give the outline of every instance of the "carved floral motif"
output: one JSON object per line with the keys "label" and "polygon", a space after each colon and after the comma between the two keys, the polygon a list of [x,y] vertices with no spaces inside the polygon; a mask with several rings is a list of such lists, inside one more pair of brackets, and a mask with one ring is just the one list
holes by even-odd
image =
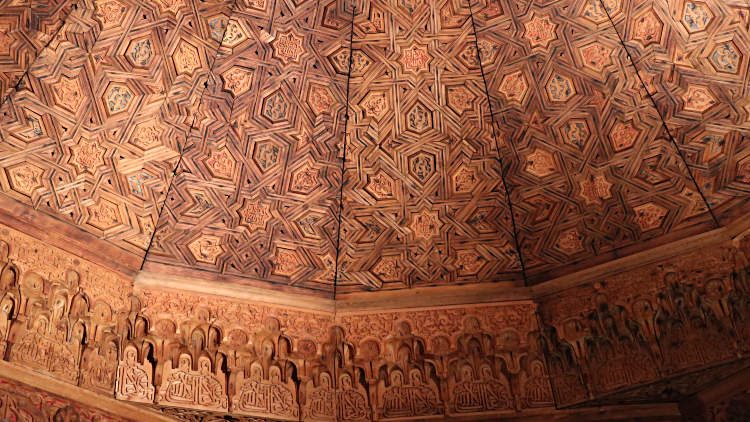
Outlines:
{"label": "carved floral motif", "polygon": [[411,220],[411,228],[414,234],[417,239],[428,240],[438,235],[442,226],[437,212],[428,210],[422,210],[421,212],[413,214]]}
{"label": "carved floral motif", "polygon": [[653,43],[659,43],[661,40],[663,29],[663,24],[653,9],[648,9],[636,16],[632,34],[632,38],[646,47]]}
{"label": "carved floral motif", "polygon": [[[594,396],[653,381],[661,376],[724,361],[749,348],[741,333],[750,332],[744,319],[750,314],[744,295],[750,288],[745,245],[738,239],[737,246],[699,252],[610,277],[544,297],[540,308],[544,331],[538,332],[537,305],[531,302],[331,314],[310,312],[193,294],[156,290],[139,290],[128,308],[111,308],[112,297],[91,296],[78,272],[68,270],[48,279],[41,260],[35,273],[15,248],[24,238],[4,235],[15,247],[0,243],[0,341],[10,362],[121,400],[282,420],[370,420],[371,415],[378,419],[511,414],[528,408],[552,406],[551,383],[561,404],[585,401],[589,390]],[[632,289],[631,279],[639,279],[638,289]],[[551,364],[548,371],[543,351]],[[701,347],[706,341],[716,347]]]}
{"label": "carved floral motif", "polygon": [[536,15],[529,21],[524,24],[525,29],[524,36],[530,43],[532,47],[538,47],[547,48],[551,42],[557,38],[556,32],[557,24],[553,23],[549,16],[544,16]]}
{"label": "carved floral motif", "polygon": [[427,70],[428,65],[432,59],[428,52],[427,46],[415,44],[410,47],[403,50],[401,54],[400,61],[405,71],[415,73],[419,73],[420,71]]}
{"label": "carved floral motif", "polygon": [[104,165],[104,160],[103,160],[106,149],[102,147],[95,141],[91,141],[81,137],[79,141],[76,145],[71,146],[71,150],[72,154],[71,158],[71,162],[76,168],[79,173],[87,172],[93,174],[97,167]]}
{"label": "carved floral motif", "polygon": [[221,77],[224,83],[224,88],[230,92],[236,97],[250,90],[254,71],[235,66],[229,69],[222,74]]}
{"label": "carved floral motif", "polygon": [[692,84],[688,86],[686,91],[683,96],[684,106],[684,110],[701,113],[706,111],[718,102],[708,87],[693,85]]}
{"label": "carved floral motif", "polygon": [[36,165],[29,163],[23,163],[20,165],[9,168],[8,173],[12,189],[17,192],[29,197],[31,197],[34,191],[43,186],[42,177],[44,170]]}
{"label": "carved floral motif", "polygon": [[196,47],[184,40],[181,40],[172,56],[177,74],[188,74],[192,76],[195,70],[199,68],[201,63],[198,50]]}
{"label": "carved floral motif", "polygon": [[528,89],[528,84],[522,71],[518,71],[513,73],[503,76],[499,89],[500,93],[503,94],[507,101],[520,105],[524,102]]}
{"label": "carved floral motif", "polygon": [[77,79],[73,78],[61,77],[59,81],[52,86],[55,100],[56,103],[67,110],[73,113],[77,112],[84,100],[84,95]]}

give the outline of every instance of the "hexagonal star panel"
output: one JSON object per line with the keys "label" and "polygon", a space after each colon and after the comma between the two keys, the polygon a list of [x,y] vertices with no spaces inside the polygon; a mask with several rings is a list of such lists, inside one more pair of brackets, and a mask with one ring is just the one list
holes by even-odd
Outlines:
{"label": "hexagonal star panel", "polygon": [[[744,0],[681,0],[677,1],[657,0],[633,0],[623,3],[622,11],[613,17],[615,26],[621,37],[671,134],[678,142],[694,175],[712,208],[723,224],[745,215],[748,211],[747,196],[750,191],[750,176],[742,163],[750,156],[750,78],[748,68],[750,57],[750,3]],[[650,13],[654,18],[649,22],[641,22],[633,19],[643,13]],[[646,42],[639,34],[649,34]]]}
{"label": "hexagonal star panel", "polygon": [[333,289],[338,206],[340,183],[346,74],[339,73],[328,57],[348,45],[348,33],[342,30],[349,18],[337,8],[344,3],[326,2],[277,3],[271,27],[272,3],[239,1],[225,22],[227,32],[196,115],[180,168],[167,200],[145,268],[175,272],[198,270],[215,278],[243,284],[313,289],[329,294]]}
{"label": "hexagonal star panel", "polygon": [[[621,13],[620,0],[602,3],[598,0],[540,1],[523,2],[482,2],[474,8],[480,42],[494,46],[493,60],[483,51],[489,96],[492,100],[494,119],[505,142],[500,152],[511,160],[506,175],[518,228],[522,254],[530,281],[548,278],[609,260],[616,254],[638,250],[664,241],[715,227],[697,188],[663,126],[659,113],[647,95],[607,14]],[[702,108],[711,100],[696,90],[693,107]],[[650,42],[661,35],[654,25],[654,33],[641,36]]]}
{"label": "hexagonal star panel", "polygon": [[481,0],[471,3],[452,0],[285,1],[253,0],[156,0],[36,1],[5,1],[0,9],[0,99],[0,190],[2,194],[53,216],[141,257],[149,250],[146,268],[287,290],[303,288],[327,295],[339,292],[516,280],[539,281],[716,227],[711,211],[721,225],[745,216],[750,195],[750,6],[746,0]]}
{"label": "hexagonal star panel", "polygon": [[[488,107],[476,47],[492,52],[497,46],[476,43],[467,4],[450,1],[400,3],[371,0],[357,13],[354,24],[354,51],[367,59],[353,61],[350,104],[353,119],[350,123],[345,180],[338,292],[366,289],[386,289],[477,282],[517,280],[521,278],[492,129],[484,118]],[[508,83],[515,88],[519,81]]]}
{"label": "hexagonal star panel", "polygon": [[[33,1],[31,20],[35,29],[56,34],[42,50],[17,89],[3,105],[0,126],[0,187],[4,194],[77,226],[142,258],[149,245],[169,181],[192,120],[191,110],[201,93],[206,75],[220,44],[209,36],[208,16],[226,13],[229,2],[184,2],[165,9],[162,3],[121,0],[103,0],[94,2],[78,2],[63,24],[56,24],[61,18],[33,15],[46,10]],[[198,55],[190,58],[180,57],[182,47],[187,46]],[[56,14],[63,14],[67,5],[58,4]],[[16,9],[3,7],[3,14]]]}
{"label": "hexagonal star panel", "polygon": [[43,2],[5,1],[0,4],[0,102],[4,102],[16,87],[21,78],[31,65],[47,43],[57,34],[66,18],[73,8],[74,1],[66,0],[48,0]]}

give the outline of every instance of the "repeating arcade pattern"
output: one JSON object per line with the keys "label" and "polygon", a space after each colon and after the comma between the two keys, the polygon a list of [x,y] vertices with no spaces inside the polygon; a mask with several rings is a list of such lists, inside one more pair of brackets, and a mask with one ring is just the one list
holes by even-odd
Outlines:
{"label": "repeating arcade pattern", "polygon": [[[693,376],[688,372],[724,365],[728,371],[746,366],[750,267],[750,235],[711,251],[685,255],[541,298],[539,305],[532,301],[401,310],[335,313],[315,312],[149,288],[97,296],[98,279],[78,263],[58,261],[64,267],[55,272],[29,265],[27,254],[49,255],[62,254],[38,242],[26,247],[18,237],[4,235],[0,250],[0,353],[10,363],[84,389],[191,418],[205,417],[268,418],[275,420],[348,421],[423,419],[448,417],[494,417],[551,411],[553,403],[564,406],[605,400],[615,394],[627,401],[654,394],[663,379],[675,378],[675,385],[704,385],[716,372]],[[635,290],[631,280],[640,281]]]}
{"label": "repeating arcade pattern", "polygon": [[364,370],[364,378],[368,381],[375,419],[404,418],[439,416],[500,415],[552,404],[551,390],[536,328],[535,305],[531,302],[498,306],[459,307],[424,310],[337,315],[337,320],[352,343],[360,346],[353,361]]}
{"label": "repeating arcade pattern", "polygon": [[[2,354],[11,363],[73,385],[134,403],[220,415],[281,420],[384,420],[407,417],[512,413],[531,408],[552,406],[552,395],[540,346],[533,302],[479,306],[362,314],[334,315],[163,290],[139,290],[121,307],[112,307],[106,298],[92,296],[94,281],[84,281],[81,274],[69,267],[59,277],[42,269],[23,265],[28,250],[14,237],[5,237],[13,243],[0,242],[0,342]],[[34,251],[46,250],[37,241]]]}
{"label": "repeating arcade pattern", "polygon": [[[700,385],[709,383],[699,377],[679,377],[699,367],[714,366],[701,377],[710,379],[718,375],[735,372],[748,365],[747,358],[736,363],[737,356],[746,357],[750,346],[747,340],[750,285],[750,237],[746,236],[737,240],[735,245],[687,254],[666,262],[623,273],[541,299],[540,308],[551,379],[557,403],[563,405],[586,401],[596,397],[604,397],[638,386],[648,385],[659,379],[678,377],[670,383],[670,390],[676,393],[682,389],[689,395]],[[664,385],[613,396],[615,400],[652,399],[663,393]],[[723,371],[717,364],[731,362],[729,372]]]}

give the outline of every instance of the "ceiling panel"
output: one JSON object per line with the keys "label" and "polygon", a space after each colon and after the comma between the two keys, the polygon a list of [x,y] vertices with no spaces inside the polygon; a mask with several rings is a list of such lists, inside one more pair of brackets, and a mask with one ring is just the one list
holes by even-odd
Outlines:
{"label": "ceiling panel", "polygon": [[522,277],[513,239],[513,231],[501,176],[501,166],[488,114],[488,103],[477,55],[476,41],[467,4],[456,1],[425,2],[371,1],[356,15],[350,104],[352,115],[348,138],[343,210],[340,291],[478,282],[518,280]]}
{"label": "ceiling panel", "polygon": [[596,0],[563,1],[493,2],[476,6],[477,28],[495,119],[504,140],[503,156],[512,157],[506,175],[516,216],[522,253],[530,279],[535,280],[562,274],[715,226],[699,193],[631,64],[617,34]]}
{"label": "ceiling panel", "polygon": [[109,0],[90,5],[83,4],[73,10],[55,38],[40,53],[19,89],[4,104],[1,124],[3,141],[0,145],[0,186],[6,194],[39,210],[75,225],[141,257],[145,254],[172,171],[179,155],[178,145],[185,142],[187,132],[184,125],[188,111],[183,105],[194,101],[219,44],[209,36],[207,17],[227,9],[227,2],[132,2]]}
{"label": "ceiling panel", "polygon": [[750,191],[748,68],[750,61],[749,1],[583,0],[466,1],[436,0],[303,1],[287,0],[104,0],[93,2],[32,2],[32,8],[0,4],[0,96],[7,96],[0,118],[0,187],[2,194],[79,228],[142,259],[147,254],[146,269],[279,289],[305,289],[322,294],[471,283],[540,281],[717,227],[743,217]]}
{"label": "ceiling panel", "polygon": [[75,2],[70,0],[56,0],[21,2],[10,0],[5,0],[0,3],[0,101],[4,101],[14,88],[39,53],[59,31],[66,17],[72,9]]}
{"label": "ceiling panel", "polygon": [[750,58],[750,2],[743,0],[671,1],[661,0],[631,0],[609,3],[609,14],[616,27],[670,132],[678,143],[700,187],[720,221],[726,223],[746,214],[748,209],[747,197],[750,192],[750,77],[748,73]]}
{"label": "ceiling panel", "polygon": [[176,266],[204,271],[210,275],[243,283],[301,287],[327,292],[332,291],[336,252],[337,215],[340,184],[346,73],[337,71],[337,62],[329,58],[348,52],[347,20],[337,2],[288,2],[238,2],[234,7],[221,50],[198,111],[177,177],[169,195],[149,261],[172,269]]}

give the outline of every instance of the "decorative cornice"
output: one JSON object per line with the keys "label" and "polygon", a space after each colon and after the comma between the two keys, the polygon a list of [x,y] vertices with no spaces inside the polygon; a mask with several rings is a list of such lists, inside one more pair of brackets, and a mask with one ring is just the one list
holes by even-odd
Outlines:
{"label": "decorative cornice", "polygon": [[4,195],[0,195],[0,224],[19,231],[36,239],[67,252],[127,277],[133,277],[141,266],[142,254],[138,254],[124,250],[98,238],[94,235],[47,214],[42,213],[27,205],[14,200]]}
{"label": "decorative cornice", "polygon": [[336,312],[361,312],[411,308],[425,306],[448,306],[526,300],[532,300],[603,279],[621,273],[664,261],[696,250],[707,249],[720,245],[729,245],[733,238],[748,228],[736,224],[656,247],[650,250],[619,258],[603,264],[528,287],[512,282],[485,283],[362,292],[338,293],[335,300],[317,295],[222,282],[201,278],[201,274],[192,271],[181,275],[168,274],[164,268],[156,272],[148,270],[149,266],[135,278],[136,290],[143,288],[173,289],[183,291],[286,306],[303,309]]}

